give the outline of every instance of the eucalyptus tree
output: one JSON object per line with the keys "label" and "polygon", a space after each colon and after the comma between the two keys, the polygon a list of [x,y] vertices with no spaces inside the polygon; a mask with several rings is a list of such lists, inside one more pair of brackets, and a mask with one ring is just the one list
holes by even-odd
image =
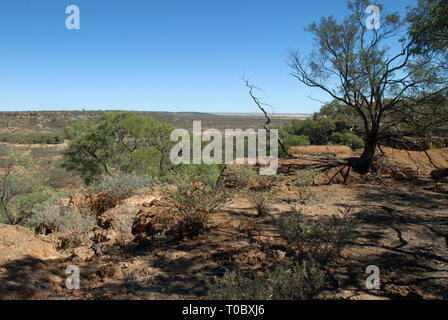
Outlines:
{"label": "eucalyptus tree", "polygon": [[421,103],[437,94],[446,93],[446,78],[439,77],[442,66],[433,63],[429,56],[417,55],[413,50],[415,42],[407,33],[409,24],[407,17],[402,17],[397,13],[387,13],[383,5],[377,6],[381,18],[378,25],[372,27],[366,19],[366,10],[370,4],[367,0],[348,1],[348,13],[341,23],[332,16],[322,17],[319,22],[310,24],[305,30],[314,36],[315,50],[304,57],[300,51],[291,51],[288,62],[291,69],[291,75],[307,86],[320,89],[328,94],[330,98],[353,109],[359,118],[362,125],[365,144],[361,156],[349,164],[360,174],[368,173],[372,165],[379,142],[392,137],[398,138],[403,136],[402,125],[404,118],[396,115],[403,109],[404,103],[413,99]]}
{"label": "eucalyptus tree", "polygon": [[68,148],[65,152],[63,165],[66,169],[80,172],[86,184],[90,184],[96,179],[104,174],[108,175],[115,171],[129,173],[134,172],[154,175],[173,167],[168,155],[173,144],[170,140],[170,134],[173,129],[171,125],[129,112],[121,112],[110,112],[106,113],[103,120],[97,125],[87,122],[76,122],[66,128],[66,135],[70,140]]}

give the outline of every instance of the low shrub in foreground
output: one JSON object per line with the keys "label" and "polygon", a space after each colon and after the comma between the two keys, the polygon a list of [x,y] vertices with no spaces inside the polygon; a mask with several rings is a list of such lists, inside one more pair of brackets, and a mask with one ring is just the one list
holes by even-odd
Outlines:
{"label": "low shrub in foreground", "polygon": [[292,182],[295,187],[296,187],[299,200],[303,203],[307,200],[309,200],[312,194],[311,192],[311,188],[310,187],[314,184],[314,180],[318,173],[317,171],[308,169],[303,169],[305,170],[297,170],[295,174],[294,178]]}
{"label": "low shrub in foreground", "polygon": [[178,227],[178,231],[184,236],[192,238],[197,236],[207,229],[207,224],[211,216],[219,210],[226,202],[228,195],[225,189],[221,185],[211,186],[194,179],[186,179],[182,177],[177,180],[174,187],[166,187],[166,199],[176,208],[176,214],[180,221]]}
{"label": "low shrub in foreground", "polygon": [[259,175],[253,168],[248,165],[232,165],[227,168],[227,173],[233,182],[234,187],[238,190],[242,197],[246,198],[256,208],[258,218],[267,215],[270,207],[273,202],[275,193],[273,189],[274,184],[280,179],[280,175]]}
{"label": "low shrub in foreground", "polygon": [[154,284],[153,283],[154,278],[154,274],[145,269],[134,269],[126,278],[126,279],[130,286],[149,287]]}
{"label": "low shrub in foreground", "polygon": [[36,207],[33,214],[27,221],[27,226],[39,233],[44,233],[57,231],[59,232],[60,248],[64,249],[77,247],[81,245],[90,245],[92,233],[98,226],[97,225],[96,217],[89,212],[80,212],[67,207],[61,207],[55,198]]}
{"label": "low shrub in foreground", "polygon": [[208,283],[209,291],[209,298],[217,300],[298,300],[309,299],[323,287],[324,283],[324,273],[318,264],[311,261],[293,262],[289,261],[266,271],[266,280],[254,274],[247,276],[234,272],[226,272],[222,278],[215,277],[214,283]]}
{"label": "low shrub in foreground", "polygon": [[73,248],[78,247],[82,245],[89,246],[91,243],[91,239],[92,233],[97,227],[97,222],[96,218],[92,213],[88,212],[80,212],[66,208],[61,209],[61,219],[62,223],[59,227],[59,229],[63,235],[60,239],[61,241],[60,248]]}
{"label": "low shrub in foreground", "polygon": [[245,196],[255,207],[257,211],[257,216],[259,217],[263,217],[267,215],[270,208],[273,202],[274,198],[273,198],[275,193],[273,190],[269,189],[263,189],[261,190],[246,190],[245,192]]}
{"label": "low shrub in foreground", "polygon": [[339,257],[344,247],[356,237],[354,232],[355,226],[353,221],[346,212],[340,216],[333,215],[327,220],[323,221],[319,221],[309,218],[307,220],[301,212],[295,211],[279,222],[279,228],[281,237],[286,240],[289,247],[290,253],[297,261],[312,259],[323,264]]}
{"label": "low shrub in foreground", "polygon": [[226,170],[227,175],[230,177],[234,185],[237,189],[242,189],[247,188],[250,183],[251,180],[254,180],[257,174],[255,170],[254,170],[248,165],[242,165],[232,164],[227,167]]}

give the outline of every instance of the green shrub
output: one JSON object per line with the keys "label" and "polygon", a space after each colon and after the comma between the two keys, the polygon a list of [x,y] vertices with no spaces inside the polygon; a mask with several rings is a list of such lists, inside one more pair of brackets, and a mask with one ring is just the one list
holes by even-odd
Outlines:
{"label": "green shrub", "polygon": [[92,243],[92,233],[97,227],[97,221],[95,215],[90,212],[81,212],[67,208],[61,208],[60,215],[61,216],[59,221],[61,222],[58,228],[58,230],[64,235],[60,237],[60,248],[74,248],[78,247],[82,245],[87,246]]}
{"label": "green shrub", "polygon": [[330,144],[337,145],[343,145],[348,146],[353,149],[363,148],[364,147],[364,143],[363,139],[362,139],[356,135],[350,132],[340,133],[341,132],[336,132],[331,135],[330,140]]}
{"label": "green shrub", "polygon": [[[294,146],[306,146],[310,145],[310,140],[308,136],[303,135],[299,135],[289,134],[287,133],[282,136],[282,141],[286,148],[287,149]],[[280,145],[279,144],[278,153],[279,157],[285,157],[286,155]]]}
{"label": "green shrub", "polygon": [[208,282],[208,292],[209,290],[208,298],[214,300],[266,300],[270,298],[268,288],[266,285],[266,280],[260,278],[256,276],[252,275],[252,277],[246,277],[234,271],[226,271],[221,279],[215,276],[214,283]]}
{"label": "green shrub", "polygon": [[133,173],[125,174],[103,175],[98,179],[94,183],[90,188],[90,192],[95,193],[106,192],[115,199],[122,200],[132,196],[135,191],[140,189],[149,188],[157,185],[157,181],[151,177],[144,175],[137,175]]}
{"label": "green shrub", "polygon": [[56,197],[37,206],[33,210],[33,214],[27,221],[26,225],[38,233],[46,233],[50,230],[59,232],[60,248],[73,248],[82,245],[90,245],[92,232],[97,228],[97,224],[96,217],[90,212],[80,212],[67,207],[60,206]]}
{"label": "green shrub", "polygon": [[267,215],[270,208],[274,200],[273,196],[274,196],[275,192],[271,189],[251,189],[243,191],[247,200],[249,200],[255,207],[257,211],[257,217],[263,217]]}
{"label": "green shrub", "polygon": [[244,189],[249,187],[250,182],[256,179],[257,173],[252,167],[246,164],[233,164],[227,166],[226,171],[227,176],[230,178],[233,183],[233,186],[239,189]]}
{"label": "green shrub", "polygon": [[297,191],[299,199],[302,203],[307,200],[311,197],[311,189],[310,187],[314,184],[314,180],[318,173],[317,171],[308,169],[304,169],[302,170],[297,170],[295,173],[294,179],[293,179],[292,183],[297,189]]}
{"label": "green shrub", "polygon": [[281,175],[260,175],[254,170],[252,166],[245,164],[235,164],[227,166],[226,173],[233,183],[233,186],[241,191],[247,189],[269,189],[280,179]]}
{"label": "green shrub", "polygon": [[279,264],[273,269],[267,272],[267,275],[272,299],[279,300],[301,300],[310,298],[324,286],[324,273],[321,269],[319,264],[312,261],[303,260],[300,263],[296,262],[289,262],[285,264]]}
{"label": "green shrub", "polygon": [[215,164],[202,164],[183,164],[177,167],[171,172],[161,177],[161,181],[173,184],[180,180],[193,180],[201,182],[208,186],[213,187],[217,185],[218,181],[223,169],[223,165]]}
{"label": "green shrub", "polygon": [[234,272],[226,272],[222,278],[215,277],[214,283],[208,283],[210,299],[223,300],[301,300],[310,298],[324,286],[324,274],[317,263],[306,261],[302,261],[301,263],[293,262],[288,262],[284,264],[280,264],[271,269],[266,271],[266,279],[263,279],[256,275],[245,276]]}
{"label": "green shrub", "polygon": [[339,257],[343,249],[347,243],[354,239],[355,236],[354,231],[355,225],[347,212],[341,216],[332,215],[328,220],[322,221],[317,221],[310,218],[306,219],[301,212],[293,212],[279,223],[280,236],[288,243],[290,253],[299,261],[311,259],[323,264]]}
{"label": "green shrub", "polygon": [[336,128],[335,122],[333,120],[326,118],[317,120],[309,119],[303,120],[297,119],[293,120],[290,129],[290,133],[295,135],[302,136],[308,136],[309,140],[312,145],[325,145],[329,142],[329,138],[332,132],[334,132]]}
{"label": "green shrub", "polygon": [[175,182],[175,186],[169,186],[165,188],[166,199],[176,208],[176,215],[181,219],[177,227],[181,237],[185,237],[194,238],[207,229],[207,224],[211,216],[219,210],[226,202],[228,195],[225,189],[220,185],[211,186],[204,183],[197,178],[191,177],[179,176]]}

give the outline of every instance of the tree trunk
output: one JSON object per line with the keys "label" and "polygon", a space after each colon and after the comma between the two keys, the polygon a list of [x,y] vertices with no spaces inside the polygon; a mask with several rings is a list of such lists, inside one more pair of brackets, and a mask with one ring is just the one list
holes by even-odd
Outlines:
{"label": "tree trunk", "polygon": [[373,162],[373,159],[375,155],[377,143],[375,139],[369,139],[366,143],[362,155],[356,160],[354,165],[353,167],[356,172],[360,174],[365,174],[369,173],[371,167]]}

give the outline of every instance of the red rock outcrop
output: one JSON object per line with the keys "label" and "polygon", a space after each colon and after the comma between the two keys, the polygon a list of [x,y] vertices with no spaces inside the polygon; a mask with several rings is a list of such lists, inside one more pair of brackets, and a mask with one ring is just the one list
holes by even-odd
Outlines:
{"label": "red rock outcrop", "polygon": [[132,233],[135,237],[134,241],[141,245],[146,245],[155,235],[163,233],[169,230],[174,225],[175,221],[173,218],[173,207],[169,205],[169,203],[161,198],[157,199],[154,199],[150,202],[145,204],[143,208],[139,210],[132,226]]}
{"label": "red rock outcrop", "polygon": [[95,215],[97,219],[98,226],[104,229],[108,229],[112,228],[113,224],[113,220],[107,213],[108,210],[116,207],[119,203],[119,199],[108,194],[103,192],[104,193],[92,194],[76,194],[71,196],[68,206],[73,209],[77,210],[81,212],[91,213]]}

